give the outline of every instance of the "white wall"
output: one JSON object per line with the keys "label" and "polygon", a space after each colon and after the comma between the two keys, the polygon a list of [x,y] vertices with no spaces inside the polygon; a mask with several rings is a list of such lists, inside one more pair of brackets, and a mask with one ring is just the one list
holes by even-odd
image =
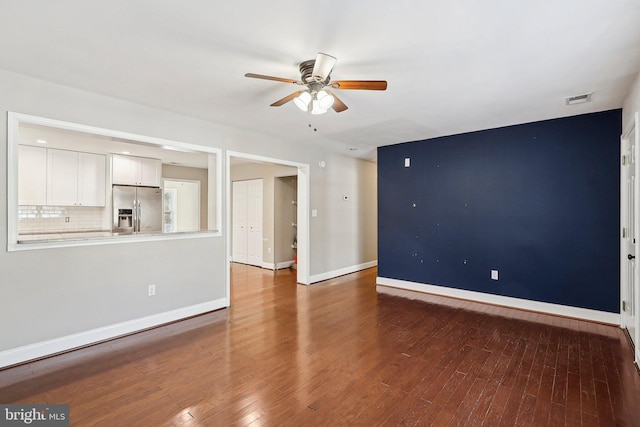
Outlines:
{"label": "white wall", "polygon": [[623,129],[626,129],[632,119],[634,113],[640,111],[640,73],[638,73],[637,77],[625,99],[623,103],[623,119],[622,123]]}
{"label": "white wall", "polygon": [[318,179],[311,181],[312,209],[317,209],[317,217],[311,217],[310,240],[312,244],[310,255],[312,260],[319,258],[325,260],[323,271],[316,269],[312,264],[311,282],[327,279],[326,272],[344,273],[343,266],[348,265],[356,265],[377,259],[377,165],[371,162],[354,162],[344,156],[328,155],[325,160],[327,165],[323,168],[313,167],[314,175],[319,175]]}
{"label": "white wall", "polygon": [[[226,299],[225,228],[221,236],[205,238],[8,252],[0,251],[0,294],[2,298],[0,324],[5,326],[0,337],[0,366],[3,355],[24,347],[97,329],[105,330],[114,325],[189,307]],[[310,274],[323,275],[376,261],[375,195],[375,164],[327,152],[300,141],[296,144],[286,143],[267,137],[184,116],[62,86],[16,74],[0,71],[0,110],[16,112],[104,128],[310,164],[311,209],[318,209],[319,215],[310,221]],[[7,149],[0,151],[0,228],[0,241],[7,242]],[[6,148],[6,120],[0,120],[0,138]],[[146,296],[146,286],[152,283],[157,285],[157,295],[151,298]],[[326,160],[328,166],[324,170],[317,166],[319,160]],[[352,198],[346,203],[341,200],[342,194],[349,194]]]}

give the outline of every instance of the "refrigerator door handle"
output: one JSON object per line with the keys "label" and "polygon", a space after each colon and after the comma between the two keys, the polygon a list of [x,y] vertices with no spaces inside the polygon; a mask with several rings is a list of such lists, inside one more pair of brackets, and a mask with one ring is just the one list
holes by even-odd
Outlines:
{"label": "refrigerator door handle", "polygon": [[139,221],[138,218],[138,214],[137,201],[138,200],[134,199],[133,204],[133,231],[135,234],[138,230]]}
{"label": "refrigerator door handle", "polygon": [[140,200],[137,200],[138,208],[137,206],[138,224],[138,230],[136,231],[140,232],[141,227],[140,226],[142,221],[141,212],[141,205]]}

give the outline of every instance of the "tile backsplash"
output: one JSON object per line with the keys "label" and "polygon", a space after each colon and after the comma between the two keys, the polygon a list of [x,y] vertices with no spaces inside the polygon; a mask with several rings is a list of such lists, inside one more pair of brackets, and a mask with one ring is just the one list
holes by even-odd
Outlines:
{"label": "tile backsplash", "polygon": [[49,206],[36,206],[22,205],[18,207],[18,234],[51,233],[64,232],[110,230],[110,212],[104,207]]}

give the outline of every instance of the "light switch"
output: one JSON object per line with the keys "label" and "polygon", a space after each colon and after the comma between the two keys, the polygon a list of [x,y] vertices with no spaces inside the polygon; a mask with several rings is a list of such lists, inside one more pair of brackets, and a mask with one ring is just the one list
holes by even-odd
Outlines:
{"label": "light switch", "polygon": [[411,160],[408,157],[404,159],[404,166],[408,168],[409,167],[410,167]]}
{"label": "light switch", "polygon": [[498,270],[491,270],[491,279],[494,280],[498,280],[499,275],[498,274]]}
{"label": "light switch", "polygon": [[318,211],[317,213],[317,209],[312,209],[311,214],[312,217],[317,217]]}

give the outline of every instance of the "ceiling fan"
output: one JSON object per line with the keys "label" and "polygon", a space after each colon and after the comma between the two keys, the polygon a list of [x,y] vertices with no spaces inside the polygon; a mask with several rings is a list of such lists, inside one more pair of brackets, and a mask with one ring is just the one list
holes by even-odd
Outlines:
{"label": "ceiling fan", "polygon": [[245,73],[246,77],[277,81],[306,87],[287,96],[271,104],[275,108],[293,100],[297,107],[304,111],[308,111],[312,114],[323,114],[330,108],[337,112],[341,112],[349,108],[328,88],[344,90],[386,90],[387,82],[383,80],[330,80],[330,75],[336,62],[335,57],[322,53],[318,53],[316,59],[302,62],[299,67],[302,79],[296,80],[251,73]]}

